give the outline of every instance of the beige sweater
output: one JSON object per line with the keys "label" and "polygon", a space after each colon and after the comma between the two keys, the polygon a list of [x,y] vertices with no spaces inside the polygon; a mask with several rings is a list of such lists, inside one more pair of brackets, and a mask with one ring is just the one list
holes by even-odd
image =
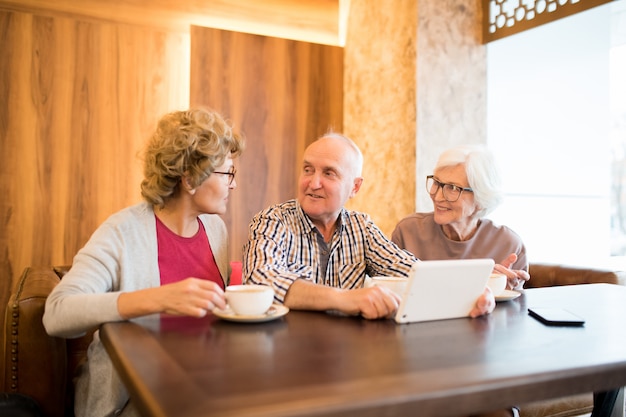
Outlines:
{"label": "beige sweater", "polygon": [[484,258],[489,258],[500,264],[510,253],[516,253],[518,258],[512,269],[528,271],[528,260],[525,246],[519,236],[508,227],[494,224],[491,220],[485,218],[481,219],[475,234],[467,241],[455,241],[446,237],[440,225],[435,223],[433,213],[415,213],[401,220],[396,227],[392,235],[392,240],[400,247],[407,250],[421,260],[469,259]]}

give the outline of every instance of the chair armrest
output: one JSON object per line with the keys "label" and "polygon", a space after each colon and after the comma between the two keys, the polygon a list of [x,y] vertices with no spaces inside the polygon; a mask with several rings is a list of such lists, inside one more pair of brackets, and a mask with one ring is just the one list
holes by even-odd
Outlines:
{"label": "chair armrest", "polygon": [[45,331],[42,321],[46,298],[59,281],[59,277],[51,267],[30,267],[25,269],[6,306],[4,336],[2,364],[5,370],[2,391],[28,395],[37,401],[46,416],[63,416],[65,404],[67,372],[67,351],[65,339],[51,337]]}
{"label": "chair armrest", "polygon": [[604,283],[619,284],[621,279],[618,274],[612,270],[604,269],[578,267],[555,264],[538,263],[532,263],[529,267],[530,279],[523,288],[532,288],[578,284]]}

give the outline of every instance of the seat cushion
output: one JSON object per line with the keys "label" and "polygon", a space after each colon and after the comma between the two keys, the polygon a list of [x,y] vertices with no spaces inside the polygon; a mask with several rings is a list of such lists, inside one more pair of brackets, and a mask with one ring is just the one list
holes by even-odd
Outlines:
{"label": "seat cushion", "polygon": [[572,417],[586,415],[592,412],[593,406],[593,394],[588,393],[578,395],[536,402],[520,406],[520,417]]}

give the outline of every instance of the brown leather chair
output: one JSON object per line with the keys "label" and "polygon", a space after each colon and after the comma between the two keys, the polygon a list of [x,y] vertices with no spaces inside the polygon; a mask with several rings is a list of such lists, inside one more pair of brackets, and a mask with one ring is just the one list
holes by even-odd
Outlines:
{"label": "brown leather chair", "polygon": [[581,284],[603,283],[620,284],[625,284],[623,281],[623,272],[619,272],[606,269],[576,267],[557,264],[537,263],[530,265],[529,270],[531,278],[526,284],[524,288],[533,288],[553,286]]}
{"label": "brown leather chair", "polygon": [[[599,283],[624,284],[623,274],[609,270],[568,266],[556,264],[537,263],[530,265],[529,270],[531,278],[526,284],[525,288],[534,288],[552,286]],[[578,395],[556,399],[547,400],[524,405],[520,405],[520,417],[570,417],[587,415],[593,411],[593,393],[587,393]]]}
{"label": "brown leather chair", "polygon": [[3,372],[0,376],[0,392],[5,394],[4,401],[21,397],[32,398],[39,407],[45,417],[64,417],[73,416],[73,377],[78,366],[86,357],[86,350],[92,338],[92,333],[77,339],[64,339],[47,336],[42,321],[46,298],[68,269],[67,267],[30,267],[25,269],[20,279],[10,295],[5,307],[4,327],[2,332],[0,350]]}
{"label": "brown leather chair", "polygon": [[[74,377],[78,366],[85,360],[88,347],[91,342],[93,331],[78,339],[55,338],[48,335],[43,327],[42,320],[46,299],[52,290],[69,269],[69,266],[49,267],[30,267],[25,269],[13,291],[8,282],[1,282],[4,286],[0,288],[0,305],[5,307],[4,321],[0,340],[0,359],[2,364],[0,370],[0,416],[8,415],[39,416],[37,407],[45,417],[73,417]],[[241,283],[240,264],[234,263],[232,277],[233,283]]]}

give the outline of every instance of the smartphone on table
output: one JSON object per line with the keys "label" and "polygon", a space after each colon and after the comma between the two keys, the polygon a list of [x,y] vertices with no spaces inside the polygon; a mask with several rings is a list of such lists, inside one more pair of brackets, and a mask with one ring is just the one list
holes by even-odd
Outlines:
{"label": "smartphone on table", "polygon": [[539,307],[535,308],[528,308],[528,314],[547,325],[560,326],[580,326],[584,325],[585,321],[584,319],[565,309],[556,307]]}

